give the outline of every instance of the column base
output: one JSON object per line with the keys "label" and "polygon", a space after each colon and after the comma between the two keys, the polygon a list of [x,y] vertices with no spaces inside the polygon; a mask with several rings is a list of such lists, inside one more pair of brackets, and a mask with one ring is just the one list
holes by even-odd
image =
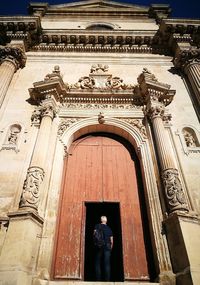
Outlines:
{"label": "column base", "polygon": [[198,253],[200,246],[200,222],[197,216],[188,214],[180,213],[173,213],[163,222],[168,243],[172,264],[174,273],[176,274],[176,285],[199,285],[200,275],[200,271],[199,267],[200,261],[200,257]]}
{"label": "column base", "polygon": [[2,285],[31,285],[37,260],[39,249],[42,230],[43,220],[36,212],[27,211],[23,211],[19,210],[21,211],[13,212],[8,214],[9,220],[9,224],[8,228],[2,249],[0,259],[0,279]]}

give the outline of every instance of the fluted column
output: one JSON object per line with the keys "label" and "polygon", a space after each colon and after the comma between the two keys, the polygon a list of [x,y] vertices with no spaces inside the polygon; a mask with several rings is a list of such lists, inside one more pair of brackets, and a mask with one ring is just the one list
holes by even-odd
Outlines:
{"label": "fluted column", "polygon": [[179,210],[180,211],[188,211],[188,208],[185,195],[179,177],[178,171],[176,167],[172,146],[169,138],[164,126],[163,121],[165,110],[165,106],[169,105],[173,99],[175,94],[175,90],[170,90],[171,86],[167,84],[159,82],[155,76],[155,75],[145,68],[144,68],[142,73],[139,75],[138,80],[139,84],[135,91],[143,98],[145,107],[144,112],[150,119],[152,123],[153,131],[159,160],[161,175],[162,182],[164,187],[166,204],[169,213]]}
{"label": "fluted column", "polygon": [[195,48],[190,48],[189,50],[185,50],[177,52],[177,55],[174,60],[174,63],[176,67],[182,69],[188,78],[193,90],[198,103],[198,107],[200,107],[200,47],[199,49]]}
{"label": "fluted column", "polygon": [[7,91],[14,74],[17,70],[19,68],[21,68],[25,66],[26,59],[23,50],[17,47],[7,46],[0,46],[0,64],[1,62],[0,69],[0,108],[3,102]]}
{"label": "fluted column", "polygon": [[[55,101],[51,98],[43,101],[42,105],[39,109],[41,116],[41,122],[36,143],[35,146],[31,162],[27,172],[26,179],[24,183],[23,190],[20,201],[19,208],[31,208],[38,211],[38,205],[39,205],[41,185],[45,176],[45,172],[44,168],[46,159],[50,136],[51,131],[52,121],[55,115]],[[37,109],[37,117],[39,115]]]}
{"label": "fluted column", "polygon": [[146,108],[146,113],[151,120],[155,139],[158,153],[161,171],[161,177],[163,184],[165,192],[165,196],[167,203],[167,208],[170,213],[178,210],[181,211],[188,211],[188,208],[184,192],[182,188],[181,182],[179,178],[178,170],[176,168],[175,164],[173,151],[172,146],[166,131],[163,122],[163,118],[164,113],[165,109],[164,103],[160,102],[158,98],[156,98],[155,93],[151,90],[154,94],[153,95],[149,94],[147,103]]}

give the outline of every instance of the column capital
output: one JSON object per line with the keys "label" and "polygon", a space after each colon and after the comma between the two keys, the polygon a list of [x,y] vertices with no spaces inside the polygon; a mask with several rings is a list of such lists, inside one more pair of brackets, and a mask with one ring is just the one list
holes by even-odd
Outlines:
{"label": "column capital", "polygon": [[0,63],[1,63],[6,60],[13,62],[14,65],[15,63],[16,69],[16,70],[25,66],[26,60],[26,56],[22,48],[18,47],[15,47],[11,45],[6,45],[8,46],[0,46]]}
{"label": "column capital", "polygon": [[36,107],[32,114],[31,119],[32,125],[39,126],[43,117],[47,116],[51,118],[53,120],[56,115],[57,110],[56,105],[56,104],[55,100],[53,96],[48,95],[48,97],[44,100],[42,101],[40,105]]}
{"label": "column capital", "polygon": [[196,48],[192,47],[191,48],[182,50],[179,50],[176,55],[174,59],[174,64],[176,68],[179,68],[184,70],[185,72],[185,67],[186,69],[189,65],[198,63],[199,65],[200,63],[200,48]]}

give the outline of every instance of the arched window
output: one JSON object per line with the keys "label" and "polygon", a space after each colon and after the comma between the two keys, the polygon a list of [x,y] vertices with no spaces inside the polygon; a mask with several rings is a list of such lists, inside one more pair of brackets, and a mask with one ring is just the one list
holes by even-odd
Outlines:
{"label": "arched window", "polygon": [[114,28],[113,26],[109,24],[100,23],[97,23],[89,25],[86,29],[89,30],[113,30]]}

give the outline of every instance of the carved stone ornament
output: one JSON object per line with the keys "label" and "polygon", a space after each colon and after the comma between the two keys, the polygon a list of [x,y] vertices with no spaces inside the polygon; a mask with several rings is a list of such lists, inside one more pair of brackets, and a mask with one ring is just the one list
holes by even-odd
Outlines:
{"label": "carved stone ornament", "polygon": [[19,206],[20,208],[25,207],[29,207],[33,208],[37,210],[38,208],[39,201],[40,195],[40,186],[44,178],[44,171],[42,168],[38,167],[29,167],[28,171],[27,172],[26,180],[24,181],[23,190],[21,197]]}
{"label": "carved stone ornament", "polygon": [[80,118],[71,118],[67,119],[61,122],[58,129],[58,136],[61,137],[66,130],[73,124],[80,120]]}
{"label": "carved stone ornament", "polygon": [[32,125],[39,125],[41,121],[41,117],[42,119],[41,115],[42,113],[41,106],[37,107],[36,108],[33,112],[31,118]]}
{"label": "carved stone ornament", "polygon": [[94,73],[98,73],[107,72],[109,68],[109,66],[107,65],[99,64],[95,64],[91,66],[91,68],[90,72],[94,74]]}
{"label": "carved stone ornament", "polygon": [[171,212],[178,210],[188,211],[188,209],[186,201],[184,192],[182,188],[180,180],[178,176],[178,172],[177,169],[172,169],[167,169],[163,170],[162,174],[162,178],[164,186],[166,196],[169,210]]}
{"label": "carved stone ornament", "polygon": [[62,105],[68,109],[118,109],[125,110],[140,109],[143,107],[131,104],[119,104],[121,103],[115,104],[106,104],[102,102],[98,103],[99,104],[93,103],[65,103]]}
{"label": "carved stone ornament", "polygon": [[146,128],[145,127],[143,123],[143,120],[141,119],[126,119],[120,118],[124,121],[132,125],[138,129],[141,135],[145,138],[147,138]]}
{"label": "carved stone ornament", "polygon": [[151,120],[157,117],[159,117],[163,118],[165,110],[165,109],[164,105],[154,105],[156,106],[152,106],[148,108],[148,106],[145,110],[145,114],[149,115],[148,116]]}
{"label": "carved stone ornament", "polygon": [[97,89],[108,90],[129,90],[134,89],[134,85],[126,85],[120,77],[112,77],[112,75],[107,73],[109,67],[106,65],[100,64],[96,64],[98,65],[92,65],[89,76],[85,76],[80,78],[77,83],[70,85],[69,84],[69,89],[94,89],[99,90]]}
{"label": "carved stone ornament", "polygon": [[193,148],[197,147],[197,143],[194,137],[191,132],[187,131],[188,130],[183,130],[183,134],[187,147],[191,147]]}
{"label": "carved stone ornament", "polygon": [[179,68],[183,68],[188,65],[187,64],[191,63],[196,62],[200,64],[200,48],[193,48],[193,47],[188,50],[184,50],[180,51],[180,52],[176,58],[175,56],[174,63],[175,67]]}
{"label": "carved stone ornament", "polygon": [[44,79],[44,81],[47,81],[56,79],[61,77],[60,71],[60,67],[57,65],[55,66],[54,67],[54,71],[53,69],[52,73],[46,75]]}
{"label": "carved stone ornament", "polygon": [[21,48],[17,47],[7,46],[0,46],[0,64],[3,60],[8,59],[9,59],[15,63],[17,67],[17,69],[19,68],[23,68],[25,66],[26,60],[26,56],[24,52]]}
{"label": "carved stone ornament", "polygon": [[103,113],[101,111],[98,115],[98,120],[99,124],[104,124],[105,122],[105,118]]}

